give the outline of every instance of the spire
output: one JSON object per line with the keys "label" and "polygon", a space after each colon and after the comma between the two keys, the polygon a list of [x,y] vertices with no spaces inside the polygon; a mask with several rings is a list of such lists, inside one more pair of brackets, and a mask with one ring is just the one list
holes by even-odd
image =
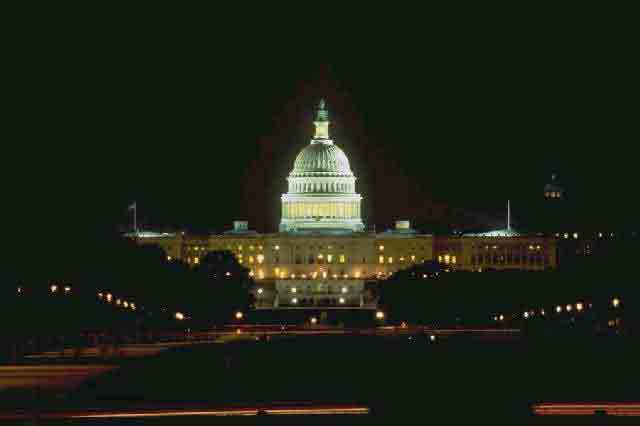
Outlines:
{"label": "spire", "polygon": [[510,222],[510,200],[508,200],[507,203],[507,230],[509,230],[511,229]]}
{"label": "spire", "polygon": [[329,140],[329,115],[324,98],[322,98],[319,103],[318,108],[316,111],[314,123],[315,127],[315,133],[314,140],[323,139]]}

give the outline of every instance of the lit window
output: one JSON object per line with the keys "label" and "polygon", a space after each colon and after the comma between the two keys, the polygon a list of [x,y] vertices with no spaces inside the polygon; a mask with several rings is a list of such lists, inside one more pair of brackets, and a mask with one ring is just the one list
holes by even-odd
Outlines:
{"label": "lit window", "polygon": [[438,262],[441,263],[442,263],[443,260],[442,255],[438,255]]}
{"label": "lit window", "polygon": [[578,239],[578,233],[574,233],[573,235],[574,239]]}
{"label": "lit window", "polygon": [[346,303],[345,302],[345,298],[341,297],[339,299],[339,303],[342,304]]}
{"label": "lit window", "polygon": [[199,261],[199,257],[194,257],[193,261],[195,265],[196,264],[199,264],[200,260]]}
{"label": "lit window", "polygon": [[402,255],[399,259],[399,260],[402,264],[405,260],[405,259]]}
{"label": "lit window", "polygon": [[348,290],[347,287],[342,287],[341,291],[342,291],[343,294],[347,293]]}
{"label": "lit window", "polygon": [[254,246],[252,245],[250,245],[249,248],[252,252],[254,250]]}
{"label": "lit window", "polygon": [[292,293],[297,293],[297,289],[296,287],[292,287],[291,290]]}
{"label": "lit window", "polygon": [[292,297],[292,302],[293,304],[297,304],[298,302],[298,300],[295,296],[293,299]]}
{"label": "lit window", "polygon": [[318,259],[323,259],[323,254],[318,254]]}
{"label": "lit window", "polygon": [[360,271],[356,271],[354,275],[355,278],[360,278]]}
{"label": "lit window", "polygon": [[411,255],[411,261],[414,262],[415,260],[415,255]]}
{"label": "lit window", "polygon": [[451,259],[451,263],[454,264],[458,263],[457,262],[457,258],[454,254]]}
{"label": "lit window", "polygon": [[258,248],[258,250],[261,250],[259,251],[263,250],[263,246],[261,245],[259,245]]}
{"label": "lit window", "polygon": [[328,254],[327,257],[327,263],[332,263],[332,258],[334,257],[330,254]]}
{"label": "lit window", "polygon": [[257,257],[256,257],[259,264],[262,264],[264,260],[264,255],[262,254],[258,254]]}
{"label": "lit window", "polygon": [[383,251],[384,249],[384,245],[380,245],[379,248],[380,251]]}
{"label": "lit window", "polygon": [[449,264],[451,259],[450,260],[450,256],[449,254],[445,254],[444,257],[444,262],[445,264]]}
{"label": "lit window", "polygon": [[167,261],[171,261],[172,259],[172,257],[171,256],[167,256]]}
{"label": "lit window", "polygon": [[346,259],[344,254],[341,254],[339,257],[339,262],[341,263],[345,263]]}
{"label": "lit window", "polygon": [[325,271],[322,272],[322,277],[326,279],[327,277],[327,272]]}
{"label": "lit window", "polygon": [[379,262],[380,264],[384,264],[384,256],[380,255],[379,258]]}
{"label": "lit window", "polygon": [[239,245],[238,247],[238,251],[242,251],[243,249],[242,245]]}
{"label": "lit window", "polygon": [[258,278],[260,279],[264,279],[264,271],[261,269],[259,269],[258,274]]}
{"label": "lit window", "polygon": [[277,276],[280,272],[280,268],[275,268],[275,273]]}
{"label": "lit window", "polygon": [[252,269],[249,273],[249,276],[252,277],[254,276],[254,273]]}
{"label": "lit window", "polygon": [[391,264],[393,263],[393,257],[389,256],[391,257],[388,257],[388,263]]}
{"label": "lit window", "polygon": [[280,246],[279,245],[275,245],[275,250],[279,250],[280,248]]}

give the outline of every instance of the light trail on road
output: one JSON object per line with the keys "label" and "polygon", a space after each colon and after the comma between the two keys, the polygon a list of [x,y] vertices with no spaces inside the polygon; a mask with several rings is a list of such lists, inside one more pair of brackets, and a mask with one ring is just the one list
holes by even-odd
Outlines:
{"label": "light trail on road", "polygon": [[[214,417],[237,416],[280,415],[366,415],[370,413],[369,407],[363,406],[290,406],[291,407],[257,407],[197,409],[181,409],[165,410],[159,409],[139,410],[99,411],[75,411],[40,413],[37,417],[42,420],[87,419],[108,419],[141,418],[186,417],[192,416],[196,417],[209,416]],[[34,417],[28,413],[0,413],[0,420],[27,420]]]}
{"label": "light trail on road", "polygon": [[640,417],[640,402],[612,402],[590,403],[583,402],[575,403],[570,403],[552,402],[548,403],[533,404],[532,410],[535,415],[553,415],[551,416],[574,415],[580,416],[595,415],[601,413],[614,416],[636,416]]}

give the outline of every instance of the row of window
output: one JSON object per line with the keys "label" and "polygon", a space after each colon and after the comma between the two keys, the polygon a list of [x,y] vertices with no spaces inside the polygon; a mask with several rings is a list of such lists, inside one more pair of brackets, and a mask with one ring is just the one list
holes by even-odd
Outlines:
{"label": "row of window", "polygon": [[548,264],[549,260],[547,256],[542,256],[538,255],[534,256],[506,255],[492,255],[489,254],[485,255],[473,255],[471,258],[471,263],[474,264],[544,264]]}

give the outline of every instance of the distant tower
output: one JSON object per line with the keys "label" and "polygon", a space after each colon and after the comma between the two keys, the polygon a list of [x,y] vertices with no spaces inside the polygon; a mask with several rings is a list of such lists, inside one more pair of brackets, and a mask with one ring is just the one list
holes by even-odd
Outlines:
{"label": "distant tower", "polygon": [[544,186],[544,198],[551,200],[559,200],[563,199],[565,194],[564,189],[559,183],[557,179],[557,175],[553,172],[551,176],[551,181]]}

